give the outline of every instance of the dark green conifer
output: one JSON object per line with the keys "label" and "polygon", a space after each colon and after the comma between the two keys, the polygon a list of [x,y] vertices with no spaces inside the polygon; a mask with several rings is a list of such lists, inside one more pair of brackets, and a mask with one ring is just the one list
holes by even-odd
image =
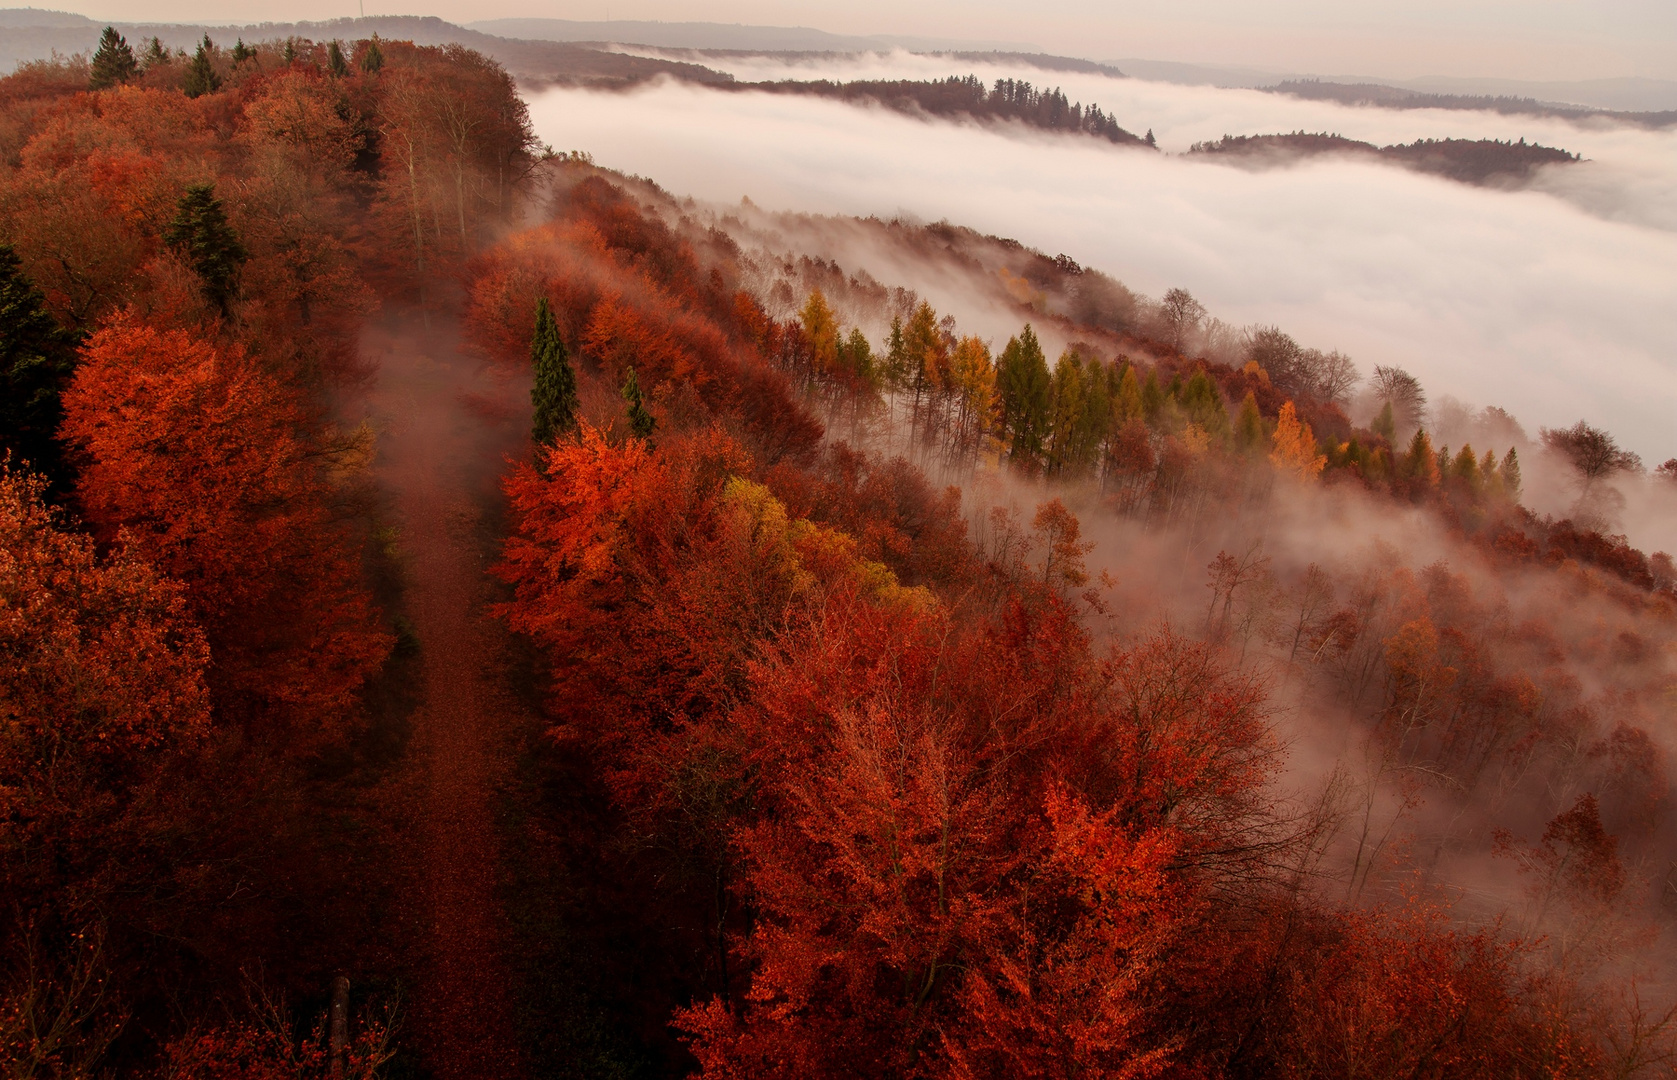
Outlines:
{"label": "dark green conifer", "polygon": [[560,437],[576,431],[578,402],[576,378],[556,323],[545,298],[539,298],[537,305],[536,321],[532,341],[532,359],[534,371],[532,398],[534,409],[532,436],[537,445],[551,445]]}
{"label": "dark green conifer", "polygon": [[628,418],[631,430],[636,437],[644,440],[650,438],[656,426],[656,420],[645,407],[643,398],[634,369],[630,367],[627,372],[627,378],[620,392],[626,404]]}
{"label": "dark green conifer", "polygon": [[163,235],[164,242],[177,251],[199,276],[204,296],[225,315],[229,313],[229,303],[236,290],[238,271],[249,255],[227,221],[222,206],[214,194],[213,184],[191,186],[179,202],[176,216]]}
{"label": "dark green conifer", "polygon": [[1510,447],[1502,462],[1499,472],[1503,490],[1507,497],[1514,502],[1518,502],[1521,494],[1521,474],[1519,462],[1515,448]]}
{"label": "dark green conifer", "polygon": [[45,476],[55,489],[67,488],[69,480],[55,436],[62,417],[60,393],[75,368],[74,339],[46,312],[42,295],[22,272],[19,259],[10,245],[0,244],[0,459],[11,454],[13,466],[23,465]]}
{"label": "dark green conifer", "polygon": [[1395,441],[1395,421],[1392,403],[1388,400],[1371,426],[1372,431],[1386,440],[1387,444],[1391,446]]}
{"label": "dark green conifer", "polygon": [[215,70],[212,59],[215,47],[206,33],[200,43],[189,65],[183,85],[183,92],[190,98],[196,98],[220,89],[222,80]]}
{"label": "dark green conifer", "polygon": [[236,44],[231,53],[232,62],[236,66],[247,60],[252,59],[257,55],[257,51],[254,47],[246,46],[241,37],[236,40]]}
{"label": "dark green conifer", "polygon": [[285,64],[290,65],[295,63],[297,56],[294,38],[288,38],[285,43],[282,53],[282,58]]}
{"label": "dark green conifer", "polygon": [[1241,404],[1235,424],[1235,439],[1238,446],[1247,453],[1257,453],[1263,448],[1266,440],[1261,414],[1253,392],[1249,390]]}
{"label": "dark green conifer", "polygon": [[1163,408],[1166,396],[1165,392],[1159,385],[1156,371],[1149,370],[1141,389],[1141,402],[1143,416],[1150,425],[1157,420]]}
{"label": "dark green conifer", "polygon": [[329,43],[327,53],[327,64],[330,74],[334,77],[342,78],[349,74],[349,68],[338,40],[334,40]]}
{"label": "dark green conifer", "polygon": [[1043,452],[1052,434],[1050,412],[1053,378],[1046,363],[1046,358],[1033,328],[1028,323],[1018,336],[1010,339],[998,360],[996,378],[1002,426],[1011,459],[1029,467],[1034,465]]}
{"label": "dark green conifer", "polygon": [[360,59],[360,66],[364,72],[371,74],[377,73],[383,67],[384,59],[376,33],[367,42]]}
{"label": "dark green conifer", "polygon": [[1227,436],[1230,430],[1227,408],[1215,383],[1203,369],[1199,369],[1180,390],[1180,402],[1190,421],[1198,425],[1214,438],[1221,440]]}
{"label": "dark green conifer", "polygon": [[108,25],[102,33],[99,46],[92,59],[89,89],[97,91],[128,82],[138,72],[139,63],[125,38]]}
{"label": "dark green conifer", "polygon": [[168,64],[171,59],[169,52],[162,45],[159,37],[155,36],[150,39],[141,58],[147,71],[159,65]]}

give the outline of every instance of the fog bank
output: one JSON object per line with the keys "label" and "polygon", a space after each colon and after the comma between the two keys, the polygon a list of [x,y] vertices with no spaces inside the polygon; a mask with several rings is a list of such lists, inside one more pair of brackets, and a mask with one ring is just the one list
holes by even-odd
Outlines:
{"label": "fog bank", "polygon": [[[1543,192],[1485,190],[1370,163],[1319,158],[1288,169],[1256,172],[1024,130],[923,122],[890,112],[810,98],[710,91],[664,82],[627,94],[555,89],[534,97],[530,107],[539,136],[559,149],[587,149],[601,164],[651,177],[674,192],[724,204],[748,197],[766,208],[951,220],[1074,257],[1155,295],[1174,285],[1187,286],[1226,322],[1277,322],[1307,344],[1349,351],[1365,373],[1375,364],[1399,364],[1416,373],[1433,393],[1508,408],[1531,429],[1585,418],[1608,427],[1652,463],[1677,453],[1668,429],[1677,401],[1677,233],[1605,219]],[[1270,106],[1274,95],[1103,79],[1175,104],[1179,116],[1205,109],[1208,120],[1165,127],[1168,140],[1232,128],[1265,126],[1256,115],[1216,121],[1213,105]],[[1383,124],[1420,124],[1417,114],[1335,108]],[[1340,129],[1355,137],[1387,138],[1365,129]]]}

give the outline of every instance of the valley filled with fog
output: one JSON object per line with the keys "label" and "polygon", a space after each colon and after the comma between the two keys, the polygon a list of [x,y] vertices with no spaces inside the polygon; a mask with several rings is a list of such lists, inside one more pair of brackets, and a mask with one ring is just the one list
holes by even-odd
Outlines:
{"label": "valley filled with fog", "polygon": [[[1677,395],[1677,131],[1482,112],[1350,107],[1256,91],[1197,87],[900,53],[783,62],[779,58],[704,54],[700,61],[744,80],[1018,77],[1100,107],[1137,135],[1151,130],[1164,154],[1007,125],[930,121],[825,99],[706,89],[662,80],[629,92],[552,88],[529,95],[537,136],[558,150],[585,149],[602,165],[650,177],[674,193],[723,206],[747,198],[764,209],[950,221],[1074,258],[1155,297],[1171,287],[1186,287],[1226,324],[1278,323],[1307,345],[1349,352],[1365,375],[1377,363],[1414,371],[1433,394],[1509,409],[1531,430],[1585,419],[1608,428],[1652,465],[1677,452],[1668,433]],[[1583,162],[1541,172],[1520,190],[1473,187],[1372,162],[1323,157],[1262,171],[1179,156],[1197,141],[1297,130],[1331,132],[1381,145],[1430,138],[1527,140],[1579,153]]]}

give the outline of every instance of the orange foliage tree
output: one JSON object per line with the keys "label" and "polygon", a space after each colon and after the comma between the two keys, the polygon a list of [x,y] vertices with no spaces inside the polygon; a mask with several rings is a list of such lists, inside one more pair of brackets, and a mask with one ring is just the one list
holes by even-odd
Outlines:
{"label": "orange foliage tree", "polygon": [[368,597],[357,578],[350,540],[333,516],[322,454],[307,438],[297,400],[234,345],[216,346],[183,331],[163,331],[120,320],[91,337],[65,401],[65,435],[86,458],[77,493],[89,521],[187,586],[189,602],[214,651],[213,683],[226,707],[318,729],[332,722],[387,653],[391,639],[374,624]]}

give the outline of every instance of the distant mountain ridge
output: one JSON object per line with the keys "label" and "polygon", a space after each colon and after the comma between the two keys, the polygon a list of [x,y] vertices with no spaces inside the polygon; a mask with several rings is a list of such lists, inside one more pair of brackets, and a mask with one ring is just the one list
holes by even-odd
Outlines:
{"label": "distant mountain ridge", "polygon": [[1394,91],[1459,99],[1510,98],[1531,99],[1546,107],[1625,112],[1654,112],[1677,110],[1677,81],[1632,77],[1568,81],[1542,81],[1484,78],[1426,77],[1414,79],[1393,79],[1364,75],[1307,73],[1229,65],[1215,65],[1121,57],[1108,61],[1137,78],[1186,85],[1202,85],[1226,88],[1267,89],[1288,83],[1317,82],[1327,86],[1375,86]]}
{"label": "distant mountain ridge", "polygon": [[1507,115],[1522,115],[1579,119],[1597,116],[1654,127],[1677,125],[1677,110],[1632,112],[1549,103],[1528,97],[1465,95],[1418,91],[1375,83],[1346,83],[1316,80],[1288,80],[1263,89],[1267,92],[1282,94],[1309,100],[1324,100],[1350,105],[1365,105],[1391,109],[1431,109],[1489,111]]}
{"label": "distant mountain ridge", "polygon": [[1040,52],[1037,47],[1014,41],[981,41],[897,35],[843,35],[806,27],[784,27],[703,22],[671,22],[632,20],[593,21],[546,18],[505,18],[467,22],[466,28],[502,37],[573,42],[606,42],[663,48],[759,52],[849,52],[896,48],[912,51],[963,50]]}
{"label": "distant mountain ridge", "polygon": [[699,83],[731,82],[731,76],[692,63],[629,55],[559,41],[529,41],[503,38],[458,26],[432,16],[378,16],[314,22],[268,23],[237,25],[106,23],[67,13],[25,9],[0,9],[0,71],[9,72],[16,64],[60,54],[92,53],[104,25],[112,25],[135,45],[156,36],[168,48],[191,49],[206,33],[223,46],[241,38],[251,42],[296,36],[316,40],[367,38],[372,35],[430,45],[460,44],[493,57],[519,79],[542,81],[631,82],[663,74]]}

